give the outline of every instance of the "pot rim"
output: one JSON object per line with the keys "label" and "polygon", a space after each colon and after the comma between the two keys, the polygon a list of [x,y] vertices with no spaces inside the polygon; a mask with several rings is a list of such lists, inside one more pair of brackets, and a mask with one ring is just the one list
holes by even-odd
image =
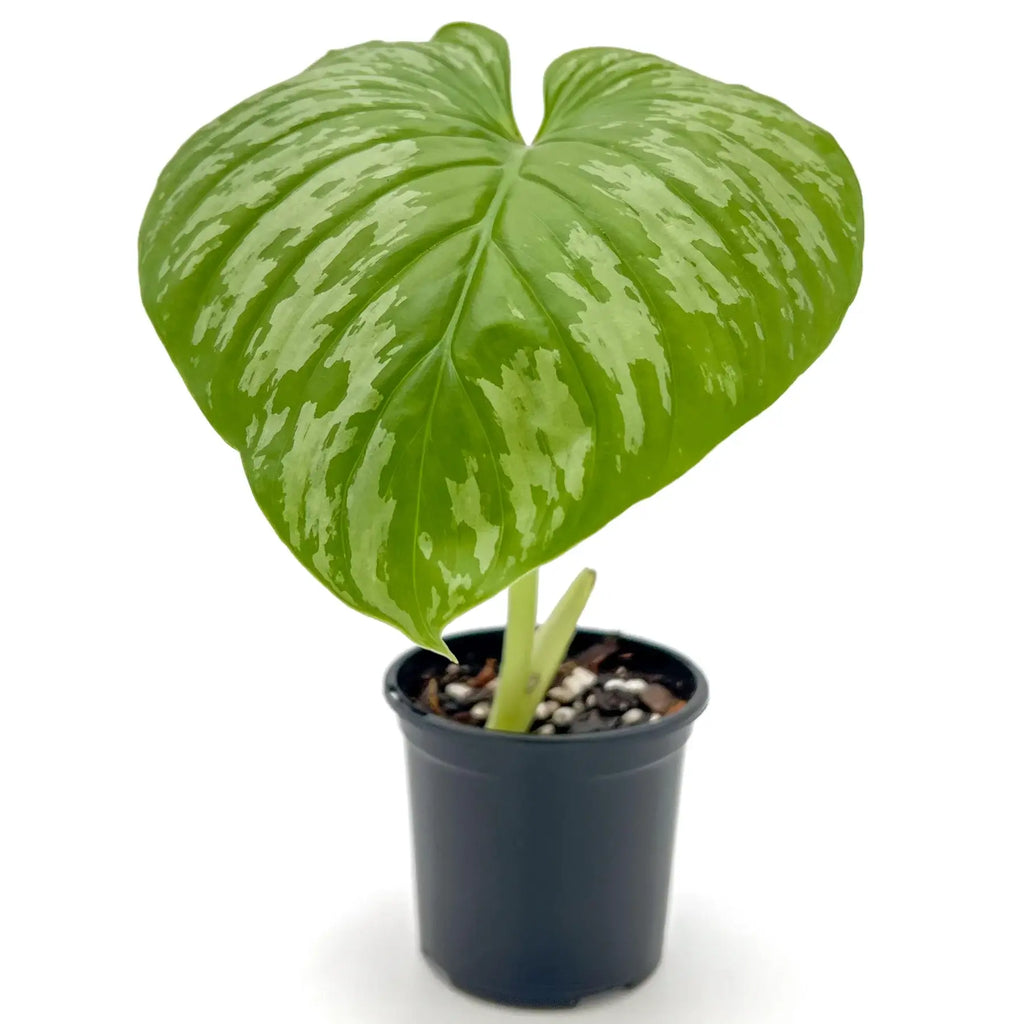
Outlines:
{"label": "pot rim", "polygon": [[[421,647],[410,648],[392,662],[385,673],[384,692],[388,704],[402,719],[421,728],[439,730],[444,734],[463,737],[468,741],[511,744],[544,743],[551,749],[555,746],[569,744],[625,741],[631,738],[665,736],[688,728],[705,709],[709,699],[709,689],[704,673],[692,660],[670,647],[616,630],[604,630],[584,627],[577,630],[577,634],[582,633],[614,638],[627,643],[632,642],[654,649],[683,663],[693,676],[695,683],[694,693],[683,709],[656,722],[592,733],[543,735],[491,730],[454,722],[418,708],[398,684],[399,671],[409,659],[426,649]],[[505,632],[503,626],[463,631],[445,635],[446,642]]]}

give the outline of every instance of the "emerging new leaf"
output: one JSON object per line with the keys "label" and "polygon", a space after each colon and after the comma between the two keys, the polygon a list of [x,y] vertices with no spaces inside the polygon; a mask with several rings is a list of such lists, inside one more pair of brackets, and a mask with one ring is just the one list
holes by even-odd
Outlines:
{"label": "emerging new leaf", "polygon": [[392,623],[424,646],[442,650],[441,629],[455,616],[567,549],[634,503],[678,477],[731,432],[773,402],[826,347],[854,296],[859,278],[863,212],[854,173],[832,137],[771,98],[706,78],[650,55],[603,47],[574,51],[556,60],[545,75],[546,117],[532,146],[521,140],[510,109],[508,48],[501,37],[477,25],[445,26],[429,43],[370,43],[331,53],[299,75],[244,102],[193,135],[161,174],[139,235],[143,303],[176,365],[212,425],[240,452],[254,495],[279,534],[305,565],[350,606]]}

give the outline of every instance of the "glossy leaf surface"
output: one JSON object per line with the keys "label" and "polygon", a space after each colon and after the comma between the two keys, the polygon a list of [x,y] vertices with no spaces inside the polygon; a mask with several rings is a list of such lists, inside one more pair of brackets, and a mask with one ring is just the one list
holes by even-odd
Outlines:
{"label": "glossy leaf surface", "polygon": [[461,24],[444,27],[430,43],[371,43],[330,53],[303,73],[242,103],[192,136],[162,173],[140,232],[140,273],[144,304],[171,357],[211,423],[239,451],[255,497],[281,537],[307,567],[352,607],[392,623],[423,645],[443,650],[440,632],[453,617],[560,553],[687,470],[722,439],[777,398],[829,343],[858,287],[862,238],[861,196],[852,170],[832,137],[771,98],[714,81],[652,56],[605,48],[574,51],[556,60],[545,76],[546,118],[536,140],[526,146],[512,120],[507,45],[484,27]]}

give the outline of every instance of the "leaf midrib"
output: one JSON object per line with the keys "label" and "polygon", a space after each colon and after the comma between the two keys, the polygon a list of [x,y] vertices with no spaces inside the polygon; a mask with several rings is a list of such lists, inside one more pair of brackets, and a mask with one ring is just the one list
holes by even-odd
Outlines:
{"label": "leaf midrib", "polygon": [[[469,295],[474,286],[483,257],[492,240],[494,227],[513,184],[519,176],[520,167],[530,147],[524,145],[513,152],[506,165],[502,177],[478,229],[479,233],[476,245],[471,255],[457,302],[436,350],[445,352],[448,364],[458,373],[451,356],[452,341],[461,321]],[[440,359],[434,389],[425,419],[419,469],[417,476],[416,501],[411,540],[412,551],[411,566],[411,590],[415,604],[417,625],[425,627],[417,582],[418,542],[426,455],[432,423],[446,363]]]}

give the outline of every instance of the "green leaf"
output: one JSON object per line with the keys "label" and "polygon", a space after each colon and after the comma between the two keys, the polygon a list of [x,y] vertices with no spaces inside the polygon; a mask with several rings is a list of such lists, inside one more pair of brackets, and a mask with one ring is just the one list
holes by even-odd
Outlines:
{"label": "green leaf", "polygon": [[862,238],[861,196],[852,169],[832,137],[771,98],[706,78],[653,56],[604,47],[574,51],[556,60],[545,76],[546,119],[532,146],[522,142],[511,113],[507,46],[502,38],[478,25],[445,26],[430,43],[370,43],[330,53],[301,74],[238,105],[194,135],[163,170],[140,234],[140,275],[144,304],[173,360],[210,422],[240,454],[255,497],[279,534],[306,566],[349,605],[395,625],[424,646],[444,651],[440,632],[452,618],[560,553],[687,470],[725,437],[776,399],[829,343],[858,287]]}

